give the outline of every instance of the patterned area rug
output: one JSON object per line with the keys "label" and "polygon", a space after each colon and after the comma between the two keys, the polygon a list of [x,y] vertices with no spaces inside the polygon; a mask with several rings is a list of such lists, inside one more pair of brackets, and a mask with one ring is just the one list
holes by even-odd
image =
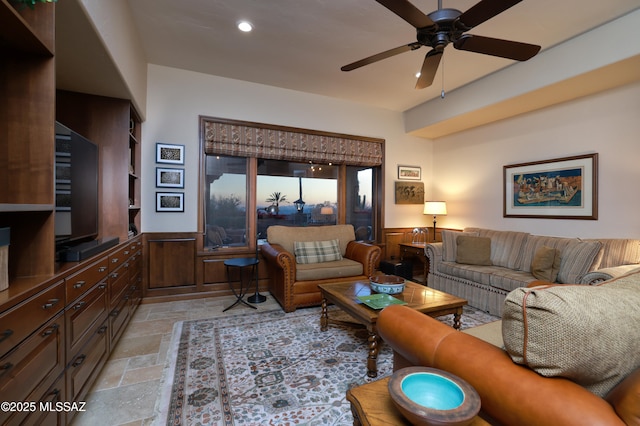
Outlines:
{"label": "patterned area rug", "polygon": [[[280,310],[182,322],[175,325],[160,395],[157,404],[155,425],[263,425],[269,424],[288,425],[347,425],[353,422],[349,404],[345,398],[346,391],[352,387],[392,374],[392,352],[387,345],[382,344],[378,358],[378,378],[372,379],[366,376],[367,334],[366,329],[331,324],[327,332],[320,332],[320,308],[309,308],[286,314]],[[462,321],[462,329],[492,321],[496,318],[466,306]],[[438,318],[450,325],[452,320],[450,315]]]}

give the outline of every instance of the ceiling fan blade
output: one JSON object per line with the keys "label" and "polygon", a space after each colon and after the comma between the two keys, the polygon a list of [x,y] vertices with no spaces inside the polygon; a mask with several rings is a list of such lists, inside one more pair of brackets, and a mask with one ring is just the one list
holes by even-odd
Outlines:
{"label": "ceiling fan blade", "polygon": [[375,0],[379,3],[384,6],[416,28],[422,28],[434,26],[435,24],[430,18],[407,0]]}
{"label": "ceiling fan blade", "polygon": [[536,45],[481,36],[476,36],[469,34],[465,34],[453,43],[456,49],[468,51],[495,56],[521,61],[525,61],[533,57],[540,51],[541,47]]}
{"label": "ceiling fan blade", "polygon": [[420,76],[417,81],[415,88],[420,89],[426,88],[432,84],[437,70],[442,57],[443,51],[439,50],[433,49],[426,54],[423,64],[421,69]]}
{"label": "ceiling fan blade", "polygon": [[459,16],[458,25],[461,25],[465,31],[470,29],[484,22],[508,9],[522,1],[523,0],[482,0],[476,4]]}
{"label": "ceiling fan blade", "polygon": [[350,71],[375,62],[391,57],[404,52],[413,50],[417,49],[422,46],[420,43],[414,42],[412,43],[382,52],[352,63],[341,67],[341,71]]}

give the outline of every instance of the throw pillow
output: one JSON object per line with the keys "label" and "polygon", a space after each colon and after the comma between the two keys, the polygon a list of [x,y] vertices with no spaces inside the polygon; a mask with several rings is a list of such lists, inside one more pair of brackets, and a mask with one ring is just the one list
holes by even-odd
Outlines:
{"label": "throw pillow", "polygon": [[459,236],[478,236],[478,232],[463,232],[443,230],[441,231],[442,239],[442,243],[443,261],[450,262],[455,262],[456,260],[457,245],[456,240]]}
{"label": "throw pillow", "polygon": [[637,344],[640,340],[640,312],[637,308],[640,304],[640,272],[620,277],[598,286],[580,285],[556,285],[547,287],[519,288],[510,292],[505,300],[502,321],[502,330],[505,348],[514,362],[525,365],[545,377],[563,377],[573,381],[599,396],[603,397],[619,382],[640,366]]}
{"label": "throw pillow", "polygon": [[456,241],[457,245],[456,262],[458,263],[476,265],[492,265],[491,258],[491,239],[486,237],[462,236],[458,236]]}
{"label": "throw pillow", "polygon": [[308,241],[302,242],[294,241],[294,252],[297,263],[306,264],[318,263],[341,260],[342,256],[340,251],[339,240],[335,239],[334,240],[320,241]]}
{"label": "throw pillow", "polygon": [[535,252],[531,265],[531,271],[533,276],[538,279],[550,282],[555,282],[558,274],[561,259],[559,250],[546,246],[542,246]]}
{"label": "throw pillow", "polygon": [[561,253],[561,261],[557,279],[558,283],[579,283],[583,275],[590,271],[595,260],[602,247],[602,243],[598,241],[577,241],[570,244],[563,249]]}

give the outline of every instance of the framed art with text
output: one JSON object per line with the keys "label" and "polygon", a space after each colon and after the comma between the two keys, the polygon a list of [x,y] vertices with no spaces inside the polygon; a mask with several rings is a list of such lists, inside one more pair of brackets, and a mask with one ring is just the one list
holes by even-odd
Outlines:
{"label": "framed art with text", "polygon": [[161,143],[156,143],[156,163],[179,164],[181,165],[184,164],[184,145],[167,144]]}
{"label": "framed art with text", "polygon": [[504,189],[503,212],[503,217],[530,218],[576,219],[596,220],[598,216],[597,187],[598,153],[503,166],[503,184]]}
{"label": "framed art with text", "polygon": [[156,212],[184,212],[184,193],[180,193],[156,192]]}

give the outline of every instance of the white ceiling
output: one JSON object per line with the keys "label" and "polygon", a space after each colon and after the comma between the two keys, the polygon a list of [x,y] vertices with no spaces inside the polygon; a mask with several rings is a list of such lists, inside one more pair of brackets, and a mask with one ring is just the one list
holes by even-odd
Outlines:
{"label": "white ceiling", "polygon": [[[350,72],[339,71],[341,66],[374,54],[415,41],[415,28],[374,0],[128,0],[149,63],[167,66],[349,100],[394,110],[403,111],[439,96],[442,86],[448,92],[514,63],[510,60],[456,50],[449,44],[432,87],[421,90],[414,89],[416,75],[428,48],[405,53]],[[542,45],[543,50],[576,36],[640,7],[639,0],[588,1],[584,0],[526,0],[473,29],[469,33]],[[443,6],[464,11],[476,4],[477,0],[443,0]],[[426,13],[437,9],[437,0],[414,0],[413,4]],[[254,25],[254,32],[243,33],[236,29],[236,22],[245,19]]]}

